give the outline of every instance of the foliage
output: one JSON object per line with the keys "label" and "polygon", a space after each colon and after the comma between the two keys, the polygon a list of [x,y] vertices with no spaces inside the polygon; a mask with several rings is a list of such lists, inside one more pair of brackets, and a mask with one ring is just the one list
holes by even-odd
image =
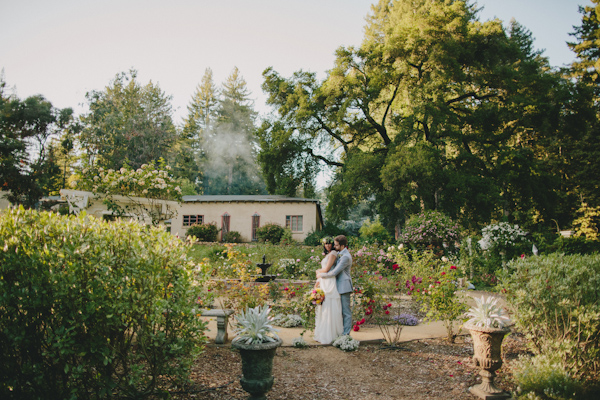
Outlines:
{"label": "foliage", "polygon": [[503,261],[509,260],[522,254],[530,248],[531,244],[526,237],[526,232],[517,225],[512,225],[506,222],[500,222],[500,223],[488,225],[482,229],[482,238],[480,242],[481,249],[491,253],[492,257],[498,257]]}
{"label": "foliage", "polygon": [[292,346],[296,348],[307,348],[308,346],[308,345],[302,336],[300,336],[292,339]]}
{"label": "foliage", "polygon": [[598,382],[600,370],[600,293],[598,289],[600,282],[600,255],[596,254],[584,256],[574,255],[551,254],[546,256],[530,257],[509,262],[500,279],[508,301],[513,309],[513,319],[518,330],[525,334],[534,353],[554,357],[559,360],[562,368],[577,381]]}
{"label": "foliage", "polygon": [[84,127],[79,137],[80,143],[89,160],[93,160],[94,166],[117,170],[126,164],[136,170],[143,165],[162,158],[168,159],[170,149],[177,141],[177,132],[172,120],[172,108],[170,104],[171,97],[166,95],[159,87],[151,82],[142,86],[137,80],[137,71],[132,70],[128,73],[119,73],[103,91],[93,91],[86,94],[90,112],[80,118]]}
{"label": "foliage", "polygon": [[211,223],[209,224],[195,224],[189,227],[186,232],[186,236],[195,236],[199,241],[206,242],[216,242],[219,230],[215,223]]}
{"label": "foliage", "polygon": [[384,243],[390,243],[392,238],[390,234],[380,221],[378,217],[376,220],[372,222],[368,219],[364,221],[360,229],[359,228],[360,238],[364,241],[375,242],[383,244]]}
{"label": "foliage", "polygon": [[411,314],[403,313],[399,313],[401,314],[395,315],[391,318],[399,322],[400,324],[408,326],[414,326],[418,325],[418,321],[419,322],[417,317]]}
{"label": "foliage", "polygon": [[252,308],[247,308],[235,317],[236,319],[236,331],[237,335],[234,341],[249,344],[256,344],[272,342],[276,342],[279,338],[276,333],[277,331],[271,324],[271,317],[268,315],[271,310],[268,305],[254,307]]}
{"label": "foliage", "polygon": [[383,225],[391,230],[409,215],[424,209],[440,210],[474,229],[484,222],[499,217],[505,212],[516,219],[530,221],[535,214],[548,221],[558,204],[554,191],[559,181],[547,169],[545,149],[539,140],[548,138],[547,144],[560,137],[556,132],[564,103],[559,95],[564,80],[550,69],[548,63],[534,48],[531,33],[513,21],[506,29],[499,20],[480,22],[474,6],[462,1],[379,0],[367,18],[364,39],[359,47],[338,48],[333,66],[321,82],[313,72],[298,71],[285,78],[271,68],[265,69],[263,88],[276,115],[263,125],[259,159],[265,171],[273,164],[287,167],[270,172],[275,190],[299,184],[285,179],[287,170],[296,169],[295,178],[302,182],[310,181],[323,169],[333,169],[334,179],[328,190],[327,218],[335,223],[348,219],[348,211],[367,200],[381,217]]}
{"label": "foliage", "polygon": [[321,244],[321,240],[326,237],[335,237],[339,235],[349,235],[346,231],[333,224],[326,222],[321,230],[315,231],[310,232],[304,240],[304,244],[308,246],[317,246]]}
{"label": "foliage", "polygon": [[365,273],[356,280],[355,289],[355,301],[364,315],[358,315],[355,320],[354,331],[360,330],[360,326],[368,320],[377,324],[382,334],[384,339],[389,346],[396,346],[399,342],[403,324],[400,315],[400,308],[394,306],[398,299],[402,287],[400,274],[393,274],[388,276],[384,276],[378,273]]}
{"label": "foliage", "polygon": [[225,244],[226,262],[222,264],[218,272],[222,277],[235,278],[231,281],[217,281],[213,282],[214,288],[220,296],[221,308],[228,308],[240,312],[248,308],[254,308],[266,304],[269,296],[269,287],[265,285],[254,285],[254,279],[256,275],[260,273],[260,269],[253,263],[249,259],[249,255],[241,251],[233,244]]}
{"label": "foliage", "polygon": [[426,312],[426,316],[429,321],[443,321],[448,334],[447,338],[452,344],[457,334],[455,330],[456,320],[463,315],[466,310],[466,306],[462,295],[458,294],[456,284],[458,276],[457,267],[453,265],[449,267],[442,267],[440,271],[436,271],[428,276],[420,277],[414,276],[410,279],[406,281],[405,285],[409,293],[418,301],[422,302],[422,309]]}
{"label": "foliage", "polygon": [[[72,149],[71,143],[66,138],[68,134],[73,132],[78,128],[72,117],[73,112],[71,108],[57,109],[41,95],[32,96],[22,100],[15,96],[6,94],[6,84],[2,75],[0,75],[0,190],[8,191],[7,198],[12,204],[21,204],[29,208],[34,207],[43,195],[55,194],[59,189],[64,188],[64,179],[61,179],[62,172],[57,159],[60,150],[68,151]],[[62,135],[61,145],[54,141]]]}
{"label": "foliage", "polygon": [[409,245],[440,245],[445,242],[449,247],[454,247],[454,243],[460,240],[460,229],[458,224],[454,223],[451,218],[438,211],[426,211],[413,215],[408,218],[404,226],[398,239],[399,242]]}
{"label": "foliage", "polygon": [[82,214],[78,216],[62,216],[51,213],[28,211],[21,208],[6,210],[0,216],[0,299],[0,398],[83,398],[144,397],[160,391],[171,381],[185,381],[192,363],[203,345],[205,324],[197,319],[194,302],[202,294],[194,279],[194,266],[186,256],[187,247],[178,239],[158,228],[148,228],[134,222],[119,221],[108,223]]}
{"label": "foliage", "polygon": [[165,164],[164,160],[160,159],[157,166],[154,162],[143,164],[136,170],[126,165],[118,170],[100,168],[96,169],[86,169],[82,171],[83,177],[81,182],[77,183],[77,187],[86,190],[90,190],[96,195],[102,198],[110,211],[119,216],[133,215],[141,222],[150,222],[155,225],[176,215],[175,206],[163,200],[181,201],[181,189],[171,174],[171,168]]}
{"label": "foliage", "polygon": [[343,335],[334,340],[332,344],[332,346],[336,347],[346,352],[354,351],[358,349],[360,342],[354,339],[349,335]]}
{"label": "foliage", "polygon": [[472,326],[490,328],[504,328],[509,325],[510,321],[502,306],[499,303],[499,298],[491,296],[487,297],[483,296],[480,298],[475,298],[476,303],[476,307],[471,307],[466,315],[471,318],[466,323],[474,325]]}
{"label": "foliage", "polygon": [[279,244],[281,240],[284,235],[285,228],[278,224],[274,223],[268,223],[256,229],[256,233],[257,239],[261,242],[266,242],[274,244]]}
{"label": "foliage", "polygon": [[273,320],[273,324],[285,328],[291,328],[303,325],[304,322],[301,316],[296,314],[278,314]]}
{"label": "foliage", "polygon": [[438,257],[432,250],[420,250],[405,247],[401,244],[397,246],[390,246],[387,250],[387,257],[394,261],[391,267],[392,271],[397,264],[396,268],[401,275],[402,283],[414,276],[420,277],[432,275],[439,270],[447,259]]}
{"label": "foliage", "polygon": [[242,241],[242,236],[240,232],[236,231],[230,231],[226,233],[224,237],[224,241],[228,243],[241,243]]}
{"label": "foliage", "polygon": [[581,254],[579,255],[591,254],[600,252],[600,241],[589,240],[584,237],[568,237],[558,236],[552,245],[549,246],[549,251],[561,253],[568,255]]}
{"label": "foliage", "polygon": [[599,232],[600,222],[600,206],[591,207],[586,203],[584,201],[578,211],[579,217],[572,223],[575,230],[575,236],[577,237],[584,236],[587,240],[598,241],[600,240]]}
{"label": "foliage", "polygon": [[510,364],[512,375],[517,387],[518,399],[553,400],[572,400],[583,398],[583,389],[582,384],[573,378],[569,373],[565,371],[560,361],[551,355],[538,355],[531,357],[522,356]]}
{"label": "foliage", "polygon": [[380,273],[386,276],[399,268],[394,258],[380,247],[377,243],[373,244],[364,244],[357,250],[353,252],[353,262],[352,269],[360,274],[373,273]]}

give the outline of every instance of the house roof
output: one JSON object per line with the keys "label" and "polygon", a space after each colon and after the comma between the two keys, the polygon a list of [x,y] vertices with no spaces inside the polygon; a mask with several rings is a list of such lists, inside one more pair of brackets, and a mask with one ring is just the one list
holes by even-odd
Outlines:
{"label": "house roof", "polygon": [[319,200],[313,199],[290,197],[279,195],[191,195],[189,196],[182,196],[182,200],[184,203],[195,202],[304,202],[319,203]]}

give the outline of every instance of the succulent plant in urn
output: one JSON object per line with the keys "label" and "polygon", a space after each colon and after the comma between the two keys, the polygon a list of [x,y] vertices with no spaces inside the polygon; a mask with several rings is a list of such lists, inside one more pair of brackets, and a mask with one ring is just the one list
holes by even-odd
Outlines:
{"label": "succulent plant in urn", "polygon": [[237,336],[232,342],[232,346],[240,351],[243,376],[240,381],[242,388],[249,393],[251,400],[266,399],[265,394],[272,388],[274,380],[272,373],[273,359],[277,348],[282,344],[282,340],[276,335],[277,330],[271,324],[272,319],[269,315],[270,308],[266,305],[247,309],[236,317],[236,330]]}
{"label": "succulent plant in urn", "polygon": [[483,399],[506,399],[510,398],[510,394],[497,387],[494,382],[495,371],[500,368],[502,364],[501,351],[501,346],[504,336],[510,332],[509,326],[510,321],[500,303],[498,298],[490,297],[486,298],[482,295],[481,299],[475,298],[476,303],[476,307],[471,308],[467,314],[471,318],[463,325],[469,331],[473,339],[474,349],[474,354],[473,359],[476,365],[481,367],[480,375],[482,378],[482,383],[474,386],[469,389],[471,393]]}

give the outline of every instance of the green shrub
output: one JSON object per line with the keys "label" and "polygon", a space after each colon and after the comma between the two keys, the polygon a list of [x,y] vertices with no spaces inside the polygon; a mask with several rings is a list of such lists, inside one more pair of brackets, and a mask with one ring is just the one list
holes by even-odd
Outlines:
{"label": "green shrub", "polygon": [[215,223],[209,224],[195,224],[189,227],[186,233],[187,236],[195,236],[199,241],[206,242],[216,242],[219,230]]}
{"label": "green shrub", "polygon": [[562,367],[560,361],[554,359],[550,356],[542,355],[531,357],[521,357],[510,364],[513,378],[517,387],[517,394],[519,399],[562,400],[581,399],[583,394],[583,389],[581,383],[573,379]]}
{"label": "green shrub", "polygon": [[551,355],[560,361],[562,368],[576,380],[591,382],[596,381],[600,378],[600,285],[600,255],[596,254],[587,256],[552,254],[547,256],[529,257],[509,262],[506,269],[499,273],[500,281],[514,310],[514,319],[517,327],[529,340],[534,354]]}
{"label": "green shrub", "polygon": [[241,243],[242,241],[242,236],[240,232],[236,231],[230,231],[225,234],[224,241],[227,243]]}
{"label": "green shrub", "polygon": [[304,240],[304,244],[308,246],[317,246],[321,245],[321,240],[325,237],[335,237],[339,235],[344,235],[348,236],[348,234],[345,230],[338,227],[330,223],[325,223],[322,230],[318,231],[311,231]]}
{"label": "green shrub", "polygon": [[591,254],[600,252],[600,241],[596,240],[589,240],[584,237],[567,237],[558,236],[554,242],[550,249],[552,251],[569,255],[580,254],[580,255]]}
{"label": "green shrub", "polygon": [[454,247],[455,242],[460,241],[460,230],[458,224],[454,223],[451,218],[438,211],[429,210],[424,212],[410,216],[406,222],[398,238],[397,242],[420,248],[427,247],[435,247],[443,253],[443,244],[446,244],[451,251]]}
{"label": "green shrub", "polygon": [[371,243],[376,242],[381,244],[385,243],[389,243],[392,241],[392,237],[380,221],[378,217],[376,220],[372,222],[368,219],[366,219],[359,230],[361,240],[366,241]]}
{"label": "green shrub", "polygon": [[280,225],[274,223],[270,223],[262,226],[256,229],[256,234],[258,241],[262,242],[266,242],[274,244],[279,244],[285,232],[285,228]]}
{"label": "green shrub", "polygon": [[90,399],[141,397],[156,393],[169,382],[185,380],[191,364],[204,342],[205,323],[199,321],[193,308],[200,297],[199,286],[194,285],[193,266],[186,258],[186,248],[180,240],[158,228],[153,228],[127,221],[105,222],[85,215],[65,216],[44,212],[26,211],[21,208],[0,212],[0,359],[0,398],[31,399]]}

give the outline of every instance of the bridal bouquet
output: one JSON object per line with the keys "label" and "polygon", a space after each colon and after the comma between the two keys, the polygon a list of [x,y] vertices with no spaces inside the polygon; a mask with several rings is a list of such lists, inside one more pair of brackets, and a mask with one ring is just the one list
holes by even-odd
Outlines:
{"label": "bridal bouquet", "polygon": [[309,301],[314,305],[321,305],[325,298],[325,294],[323,290],[319,288],[315,289],[312,289],[309,294]]}

